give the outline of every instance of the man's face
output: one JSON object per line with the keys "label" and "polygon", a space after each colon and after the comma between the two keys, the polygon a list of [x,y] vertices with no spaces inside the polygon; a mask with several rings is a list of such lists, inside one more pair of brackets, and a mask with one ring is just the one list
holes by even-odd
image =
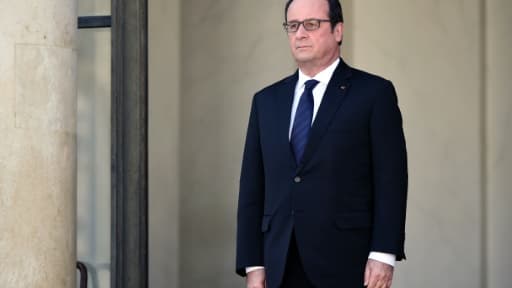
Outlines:
{"label": "man's face", "polygon": [[[297,31],[288,33],[289,42],[292,54],[299,66],[307,65],[322,67],[327,65],[339,56],[339,47],[338,42],[342,41],[343,31],[343,23],[338,23],[333,30],[329,22],[321,22],[319,29],[312,31],[306,31],[302,24]],[[316,19],[329,20],[329,8],[327,0],[294,0],[289,7],[287,14],[287,22],[296,21],[303,21],[306,19]]]}

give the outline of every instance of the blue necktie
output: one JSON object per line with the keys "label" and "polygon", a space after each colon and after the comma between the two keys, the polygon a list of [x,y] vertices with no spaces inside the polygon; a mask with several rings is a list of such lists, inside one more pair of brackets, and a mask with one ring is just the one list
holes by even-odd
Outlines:
{"label": "blue necktie", "polygon": [[305,88],[303,93],[300,98],[298,107],[296,111],[291,137],[291,142],[297,164],[298,166],[301,160],[309,137],[309,134],[311,127],[313,112],[314,102],[313,95],[312,91],[319,82],[313,79],[305,82]]}

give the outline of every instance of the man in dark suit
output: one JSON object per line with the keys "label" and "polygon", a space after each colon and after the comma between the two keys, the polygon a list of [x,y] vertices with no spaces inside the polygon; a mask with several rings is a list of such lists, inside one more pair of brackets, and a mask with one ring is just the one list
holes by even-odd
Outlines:
{"label": "man in dark suit", "polygon": [[343,32],[343,17],[339,0],[289,0],[286,5],[284,27],[288,35],[291,51],[299,69],[296,73],[258,92],[253,98],[243,158],[239,192],[236,273],[247,277],[247,288],[268,287],[299,287],[387,288],[391,286],[395,261],[404,259],[404,238],[407,185],[407,163],[401,116],[392,82],[350,67],[339,58]]}

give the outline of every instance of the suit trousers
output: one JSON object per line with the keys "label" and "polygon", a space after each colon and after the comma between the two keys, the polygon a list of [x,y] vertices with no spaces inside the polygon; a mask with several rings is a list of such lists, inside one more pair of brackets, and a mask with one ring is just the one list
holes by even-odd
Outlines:
{"label": "suit trousers", "polygon": [[309,280],[305,272],[302,264],[297,246],[296,240],[294,231],[292,234],[290,241],[287,258],[284,275],[282,281],[281,288],[312,288],[314,287]]}

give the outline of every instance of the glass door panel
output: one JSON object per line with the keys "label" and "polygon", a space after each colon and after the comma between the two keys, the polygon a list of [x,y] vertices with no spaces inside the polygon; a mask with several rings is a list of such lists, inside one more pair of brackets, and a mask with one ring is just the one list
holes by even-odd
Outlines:
{"label": "glass door panel", "polygon": [[[88,270],[88,288],[110,288],[111,222],[111,159],[110,155],[111,131],[111,32],[110,28],[97,28],[93,29],[79,29],[77,45],[78,63],[77,75],[78,79],[77,124],[77,242],[77,256],[79,261],[85,264]],[[79,16],[110,15],[110,1],[98,0],[79,0]]]}

